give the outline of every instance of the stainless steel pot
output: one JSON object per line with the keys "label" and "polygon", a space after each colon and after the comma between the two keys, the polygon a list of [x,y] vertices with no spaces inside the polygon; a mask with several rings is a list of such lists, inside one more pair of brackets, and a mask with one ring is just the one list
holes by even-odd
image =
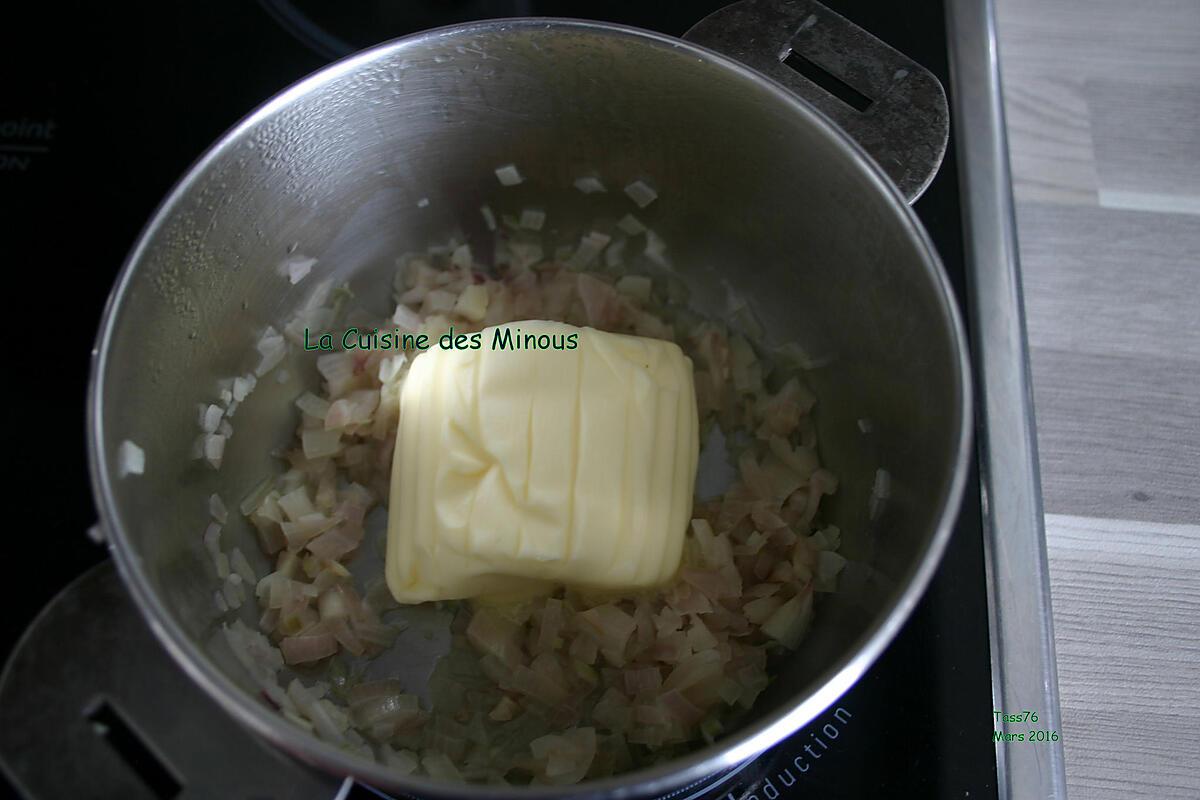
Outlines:
{"label": "stainless steel pot", "polygon": [[[219,141],[176,186],[144,230],[122,271],[104,316],[94,354],[88,425],[92,475],[103,526],[128,587],[168,651],[228,712],[283,749],[323,769],[415,795],[494,797],[502,791],[401,776],[312,738],[268,708],[218,636],[212,568],[201,541],[207,497],[216,490],[232,504],[271,470],[270,451],[288,440],[294,422],[281,412],[311,373],[294,366],[288,386],[267,380],[239,410],[222,469],[213,473],[189,458],[197,404],[214,398],[217,379],[246,371],[258,331],[285,320],[311,290],[310,280],[293,287],[274,272],[291,245],[319,258],[326,276],[352,280],[358,295],[384,310],[395,254],[420,249],[458,231],[482,243],[481,202],[503,212],[535,201],[583,226],[600,210],[624,210],[620,194],[584,197],[570,187],[575,178],[594,171],[612,188],[642,177],[653,181],[661,197],[643,214],[668,243],[671,258],[699,310],[725,315],[728,289],[750,302],[771,342],[797,342],[824,364],[811,370],[823,458],[842,480],[831,508],[853,562],[801,650],[788,660],[745,724],[703,749],[660,766],[563,790],[521,789],[523,795],[601,794],[619,797],[657,793],[745,760],[793,732],[827,707],[867,669],[904,622],[931,577],[949,535],[964,483],[971,416],[963,331],[938,256],[896,186],[863,148],[813,106],[822,107],[862,139],[910,197],[920,192],[936,167],[945,144],[945,112],[913,101],[942,95],[928,75],[869,37],[857,45],[878,50],[870,68],[848,73],[877,96],[872,110],[854,117],[808,83],[773,68],[804,37],[845,35],[844,21],[807,2],[785,6],[745,4],[696,31],[811,97],[806,100],[737,61],[677,39],[609,24],[540,19],[481,22],[428,32],[377,47],[328,67],[268,102]],[[146,450],[146,474],[119,479],[116,454],[123,439]],[[529,178],[518,188],[500,188],[492,170],[511,161]],[[878,470],[890,475],[890,497],[875,516],[868,509]],[[257,553],[249,530],[229,526],[243,551]]]}

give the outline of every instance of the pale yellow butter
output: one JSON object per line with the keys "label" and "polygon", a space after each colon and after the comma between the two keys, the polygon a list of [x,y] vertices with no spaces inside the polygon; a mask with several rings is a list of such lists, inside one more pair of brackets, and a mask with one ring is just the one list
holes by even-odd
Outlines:
{"label": "pale yellow butter", "polygon": [[[386,573],[389,589],[400,603],[518,593],[554,584],[616,590],[649,587],[667,582],[677,570],[690,517],[698,451],[698,424],[691,362],[674,343],[543,321],[526,321],[483,330],[480,350],[429,350],[416,358],[400,391],[400,416],[390,489]],[[506,330],[523,341],[527,333],[562,343],[575,333],[576,349],[495,349],[496,337]]]}

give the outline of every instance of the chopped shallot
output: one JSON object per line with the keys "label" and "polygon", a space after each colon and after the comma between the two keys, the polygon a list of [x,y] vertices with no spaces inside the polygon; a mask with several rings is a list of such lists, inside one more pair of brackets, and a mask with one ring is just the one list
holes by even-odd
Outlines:
{"label": "chopped shallot", "polygon": [[496,168],[495,173],[500,183],[504,186],[513,186],[523,182],[524,178],[520,173],[515,165],[508,164],[503,166]]}
{"label": "chopped shallot", "polygon": [[124,440],[118,447],[117,455],[118,469],[118,477],[122,478],[132,475],[142,475],[145,468],[145,453],[139,446],[129,440]]}
{"label": "chopped shallot", "polygon": [[877,468],[868,506],[870,519],[874,520],[879,518],[882,513],[887,501],[891,494],[891,474],[886,470]]}
{"label": "chopped shallot", "polygon": [[587,772],[596,754],[596,737],[594,728],[574,728],[559,734],[550,734],[534,740],[530,743],[531,751],[540,768],[538,778],[541,782],[564,785],[579,782]]}
{"label": "chopped shallot", "polygon": [[625,664],[624,649],[626,643],[636,627],[633,618],[613,605],[607,604],[589,609],[577,615],[581,628],[594,638],[606,659],[616,667]]}
{"label": "chopped shallot", "polygon": [[210,496],[208,503],[208,509],[211,517],[218,523],[222,525],[226,523],[228,518],[228,512],[225,505],[219,495],[215,493]]}
{"label": "chopped shallot", "polygon": [[[266,374],[276,367],[283,359],[287,351],[287,344],[283,336],[269,325],[260,338],[256,346],[260,356],[260,361],[254,371],[256,376],[260,377]],[[232,392],[229,398],[232,399]]]}
{"label": "chopped shallot", "polygon": [[494,213],[488,205],[484,205],[479,209],[485,221],[485,223],[489,231],[495,231],[497,227],[496,218]]}
{"label": "chopped shallot", "polygon": [[585,194],[602,193],[606,191],[604,184],[596,177],[592,176],[585,176],[576,179],[574,182],[574,187]]}
{"label": "chopped shallot", "polygon": [[616,223],[619,229],[630,236],[635,236],[645,232],[648,229],[632,214],[627,214]]}
{"label": "chopped shallot", "polygon": [[284,637],[279,644],[286,663],[297,664],[317,661],[337,653],[338,645],[333,635],[328,633],[317,633],[315,634]]}
{"label": "chopped shallot", "polygon": [[811,592],[803,592],[779,607],[761,626],[763,632],[790,648],[795,648],[807,631],[812,619],[813,609]]}
{"label": "chopped shallot", "polygon": [[657,192],[645,182],[639,179],[627,185],[624,190],[625,194],[630,197],[639,208],[644,208],[649,205],[658,197]]}
{"label": "chopped shallot", "polygon": [[543,209],[527,208],[522,210],[518,223],[520,227],[534,231],[540,231],[544,225],[546,218],[546,213]]}
{"label": "chopped shallot", "polygon": [[574,253],[564,262],[564,266],[571,270],[579,271],[590,266],[601,253],[611,240],[611,236],[596,231],[592,231],[583,237]]}
{"label": "chopped shallot", "polygon": [[[259,367],[251,374],[218,383],[219,402],[201,406],[198,458],[215,446],[219,465],[234,410],[253,391],[257,378],[279,365],[305,326],[326,331],[342,323],[439,335],[451,325],[469,330],[526,319],[555,319],[678,342],[694,363],[701,431],[707,431],[700,470],[713,476],[696,500],[676,582],[635,596],[595,595],[569,587],[513,603],[449,604],[451,647],[435,671],[428,707],[396,679],[364,679],[359,660],[393,647],[406,623],[383,617],[397,607],[382,579],[371,578],[360,596],[352,569],[382,550],[377,521],[390,489],[390,469],[399,411],[397,389],[407,379],[410,353],[361,350],[321,353],[315,361],[322,385],[299,395],[295,444],[281,452],[287,471],[262,481],[238,505],[274,568],[260,578],[241,548],[223,551],[220,538],[229,513],[214,494],[203,542],[222,582],[212,600],[222,614],[243,604],[253,586],[261,632],[236,621],[223,628],[226,639],[267,699],[295,724],[345,749],[373,756],[400,773],[501,784],[516,779],[560,786],[634,767],[719,735],[730,712],[749,708],[769,683],[768,649],[796,648],[812,623],[814,593],[833,591],[847,562],[838,553],[842,533],[824,519],[822,498],[837,491],[837,479],[820,464],[812,412],[816,399],[774,349],[763,347],[761,327],[742,303],[723,320],[703,320],[681,307],[688,295],[668,271],[650,276],[628,270],[628,256],[642,248],[647,259],[666,266],[666,242],[630,213],[618,220],[614,242],[606,219],[574,245],[541,239],[547,213],[537,205],[502,217],[492,263],[479,264],[472,247],[458,240],[403,259],[392,286],[390,321],[342,307],[349,294],[324,281],[282,334],[269,327],[258,342]],[[642,180],[624,190],[642,208],[655,201],[656,192]],[[323,682],[279,684],[286,664]],[[507,187],[525,180],[513,164],[495,170]],[[871,502],[890,493],[888,475],[880,470]],[[581,178],[580,192],[603,191],[598,178]],[[486,206],[479,209],[489,229],[496,230],[496,215]]]}
{"label": "chopped shallot", "polygon": [[288,278],[290,283],[294,285],[298,283],[306,277],[318,260],[314,258],[308,258],[301,256],[293,256],[284,260],[281,264],[279,270],[280,274]]}

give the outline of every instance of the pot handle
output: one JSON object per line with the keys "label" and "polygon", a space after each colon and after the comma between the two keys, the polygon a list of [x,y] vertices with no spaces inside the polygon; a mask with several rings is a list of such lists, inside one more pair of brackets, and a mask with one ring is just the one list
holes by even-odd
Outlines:
{"label": "pot handle", "polygon": [[683,39],[727,55],[763,73],[813,105],[852,138],[867,152],[893,181],[910,204],[920,197],[940,167],[949,137],[949,109],[943,86],[931,72],[832,10],[814,0],[742,0],[709,15],[690,29]]}

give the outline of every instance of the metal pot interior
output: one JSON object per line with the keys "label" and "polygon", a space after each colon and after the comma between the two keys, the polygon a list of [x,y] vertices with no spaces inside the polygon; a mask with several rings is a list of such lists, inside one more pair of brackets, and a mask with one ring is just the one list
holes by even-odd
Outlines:
{"label": "metal pot interior", "polygon": [[[837,592],[820,605],[814,632],[785,663],[743,727],[690,759],[670,765],[649,783],[710,769],[771,743],[815,715],[870,664],[912,607],[943,545],[960,487],[967,429],[962,341],[946,283],[929,245],[897,195],[846,139],[778,88],[741,67],[675,40],[597,24],[527,21],[476,24],[402,40],[340,63],[286,92],[245,121],[202,159],[160,209],[130,258],[101,331],[91,412],[94,475],[103,517],[127,580],[168,646],[219,699],[257,729],[309,759],[379,778],[372,768],[303,740],[269,709],[218,637],[214,571],[201,541],[208,495],[218,491],[231,508],[275,466],[269,452],[287,443],[296,424],[291,399],[316,380],[311,360],[293,359],[285,385],[268,378],[241,408],[219,473],[189,458],[199,403],[213,401],[218,379],[243,373],[254,364],[253,343],[266,324],[280,326],[313,290],[313,276],[293,287],[275,271],[291,246],[320,260],[314,276],[349,281],[359,301],[385,314],[397,256],[458,236],[486,253],[490,239],[478,209],[486,202],[499,214],[539,204],[565,239],[587,231],[594,219],[635,210],[619,188],[640,177],[655,185],[660,199],[638,215],[665,239],[673,268],[700,312],[728,319],[731,295],[745,301],[762,324],[767,344],[797,343],[821,364],[806,375],[819,400],[816,411],[822,459],[841,480],[828,512],[845,533],[844,553],[854,561]],[[115,451],[126,438],[146,449],[146,474],[117,480]],[[891,474],[891,496],[876,519],[868,513],[872,485],[880,468]],[[224,534],[266,572],[249,526],[237,522]],[[492,170],[509,162],[517,165],[527,181],[512,189],[500,186]],[[600,176],[610,192],[584,196],[571,183],[585,173]],[[433,662],[418,655],[406,669],[419,671]],[[249,625],[257,616],[250,602],[241,610]]]}

